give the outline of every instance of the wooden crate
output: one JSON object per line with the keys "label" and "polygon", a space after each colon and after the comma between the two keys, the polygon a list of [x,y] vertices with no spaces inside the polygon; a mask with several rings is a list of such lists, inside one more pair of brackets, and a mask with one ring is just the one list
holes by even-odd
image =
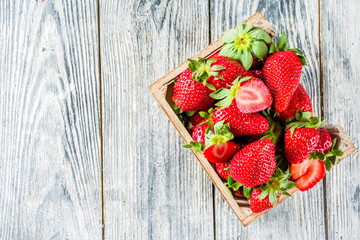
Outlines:
{"label": "wooden crate", "polygon": [[[166,114],[186,143],[192,142],[192,137],[183,125],[174,111],[172,107],[173,105],[171,98],[173,86],[173,80],[180,75],[180,73],[187,69],[189,62],[185,61],[179,66],[151,85],[149,89],[152,94]],[[248,225],[267,212],[271,210],[270,209],[261,213],[253,213],[250,209],[249,201],[243,197],[235,197],[231,195],[223,183],[222,179],[218,175],[210,162],[200,153],[192,151],[195,156],[202,166],[212,181],[244,226]],[[339,147],[345,154],[340,159],[344,159],[356,150],[349,136],[341,126],[335,125],[333,126],[326,126],[332,135],[340,140]],[[275,31],[267,20],[258,12],[245,21],[251,21],[254,25],[263,28],[272,38],[276,35]],[[219,39],[218,39],[200,52],[191,58],[196,60],[200,57],[206,58],[221,50],[223,42]],[[296,188],[289,190],[289,194],[293,194],[299,190]],[[279,202],[281,202],[287,198],[287,196],[282,195]]]}

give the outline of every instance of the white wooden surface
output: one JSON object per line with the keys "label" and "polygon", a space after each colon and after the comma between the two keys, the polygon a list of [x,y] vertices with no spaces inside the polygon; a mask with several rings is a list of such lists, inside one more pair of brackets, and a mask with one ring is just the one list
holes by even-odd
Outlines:
{"label": "white wooden surface", "polygon": [[[241,225],[190,152],[181,148],[182,140],[150,95],[147,86],[219,37],[223,31],[233,27],[257,11],[261,11],[279,33],[284,29],[288,34],[291,46],[304,50],[308,63],[303,72],[302,83],[311,96],[315,110],[321,115],[321,106],[329,123],[337,123],[344,126],[358,147],[360,112],[358,106],[360,102],[358,81],[359,73],[360,38],[356,18],[360,9],[360,4],[354,0],[303,1],[217,0],[161,0],[156,1],[122,0],[75,1],[35,0],[14,1],[1,0],[0,8],[0,239],[248,239],[357,239],[360,234],[360,179],[355,175],[360,169],[358,155],[346,160],[327,174],[326,180],[307,193],[298,193],[246,228]],[[321,26],[321,45],[319,45],[319,26]],[[101,161],[103,161],[103,182],[101,178]],[[103,202],[101,197],[102,185],[104,193]],[[103,121],[100,133],[100,117]],[[105,224],[102,232],[102,219]]]}

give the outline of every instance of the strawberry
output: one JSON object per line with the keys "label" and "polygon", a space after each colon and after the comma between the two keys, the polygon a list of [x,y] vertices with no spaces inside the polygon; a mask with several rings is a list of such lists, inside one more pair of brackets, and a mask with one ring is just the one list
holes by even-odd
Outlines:
{"label": "strawberry", "polygon": [[289,123],[285,132],[285,151],[286,159],[291,163],[300,163],[310,156],[313,151],[317,145],[320,137],[317,128],[322,126],[325,122],[319,122],[319,120],[316,116],[311,118],[312,112],[307,112],[301,113],[301,111],[296,113],[296,121]]}
{"label": "strawberry", "polygon": [[[281,51],[275,53],[266,60],[263,69],[264,81],[270,90],[274,98],[274,109],[277,111],[284,111],[288,106],[293,95],[299,84],[301,75],[302,68],[302,64],[305,60],[300,50],[296,49],[286,50],[288,41],[284,32],[279,40],[277,50]],[[300,54],[299,58],[296,53]],[[273,45],[269,47],[274,48]]]}
{"label": "strawberry", "polygon": [[237,60],[241,62],[245,69],[249,69],[253,64],[253,56],[260,60],[262,60],[267,56],[268,52],[268,48],[266,44],[271,42],[271,37],[263,30],[259,27],[253,27],[252,23],[248,22],[243,23],[245,24],[241,24],[234,29],[225,32],[221,39],[225,43],[221,51],[220,50],[220,55],[230,57]]}
{"label": "strawberry", "polygon": [[230,173],[228,169],[230,166],[230,162],[228,161],[226,162],[220,163],[216,163],[215,165],[215,169],[218,174],[222,179],[227,180],[228,180],[228,177]]}
{"label": "strawberry", "polygon": [[236,106],[235,101],[228,107],[223,109],[217,108],[214,112],[212,117],[215,124],[220,121],[225,120],[225,123],[229,123],[232,132],[235,136],[250,135],[254,135],[264,133],[269,127],[267,119],[258,113],[241,113]]}
{"label": "strawberry", "polygon": [[193,131],[192,136],[192,137],[195,142],[199,142],[205,145],[205,135],[206,131],[210,125],[211,124],[206,124],[207,119],[205,119],[196,126]]}
{"label": "strawberry", "polygon": [[219,163],[228,161],[240,148],[235,142],[231,141],[234,137],[232,133],[230,132],[230,128],[229,124],[224,124],[224,121],[220,121],[214,125],[214,131],[210,131],[206,134],[205,143],[205,149],[203,153],[206,159],[213,163]]}
{"label": "strawberry", "polygon": [[297,187],[302,191],[306,191],[308,190],[317,184],[320,180],[324,178],[325,174],[326,171],[324,162],[319,160],[314,160],[306,159],[300,163],[296,164],[291,164],[290,169],[291,174],[292,172],[292,177],[295,182],[297,183]]}
{"label": "strawberry", "polygon": [[250,144],[246,146],[238,152],[236,153],[231,162],[230,167],[230,173],[233,179],[237,181],[244,186],[249,188],[257,186],[267,182],[274,172],[276,166],[275,151],[274,146],[271,140],[267,139],[262,139],[258,141]]}
{"label": "strawberry", "polygon": [[304,112],[313,112],[311,100],[309,96],[304,88],[301,84],[299,84],[293,95],[287,108],[283,111],[278,113],[278,117],[285,122],[288,119],[295,117],[296,111],[300,110]]}
{"label": "strawberry", "polygon": [[234,100],[236,103],[236,105],[239,111],[243,113],[252,113],[261,111],[271,106],[272,102],[272,97],[269,91],[264,83],[260,79],[252,77],[243,77],[245,78],[238,77],[233,83],[230,89],[223,88],[209,95],[215,99],[220,100],[218,103],[214,104],[222,109],[228,107]]}
{"label": "strawberry", "polygon": [[201,116],[199,111],[196,111],[195,113],[190,116],[189,116],[188,120],[189,118],[189,123],[191,124],[192,128],[192,130],[201,122],[205,120],[206,119]]}
{"label": "strawberry", "polygon": [[241,188],[239,188],[239,189],[235,191],[234,189],[233,191],[234,195],[240,197],[244,197],[243,189]]}
{"label": "strawberry", "polygon": [[205,81],[211,84],[217,89],[225,88],[229,88],[228,84],[229,85],[239,76],[255,76],[250,70],[245,70],[240,62],[236,60],[229,57],[224,56],[220,56],[219,53],[215,53],[210,57],[208,61],[212,59],[216,59],[216,61],[212,62],[209,69],[205,70],[209,76]]}
{"label": "strawberry", "polygon": [[208,95],[213,91],[203,84],[203,83],[195,81],[193,78],[193,74],[190,69],[186,69],[185,71],[181,73],[175,83],[173,90],[172,101],[181,109],[185,111],[189,111],[202,110],[207,109],[213,105],[214,101],[215,100]]}
{"label": "strawberry", "polygon": [[269,196],[266,197],[261,200],[260,201],[260,196],[263,191],[259,189],[256,189],[252,191],[250,198],[250,210],[254,213],[259,213],[272,208],[279,203],[279,199],[277,199],[275,204],[274,205],[270,203]]}
{"label": "strawberry", "polygon": [[245,196],[251,193],[250,198],[250,208],[254,213],[258,213],[264,211],[273,207],[278,204],[280,196],[283,194],[287,196],[292,196],[286,191],[293,188],[296,186],[295,182],[289,180],[291,174],[288,170],[284,172],[280,169],[276,168],[273,174],[269,180],[264,184],[251,191],[251,189],[245,188],[244,189]]}
{"label": "strawberry", "polygon": [[251,70],[255,77],[260,78],[258,79],[263,79],[263,73],[262,69],[260,70]]}
{"label": "strawberry", "polygon": [[319,141],[315,149],[316,152],[320,152],[324,154],[328,153],[331,149],[332,145],[332,139],[330,133],[324,128],[321,128],[317,129],[319,133]]}

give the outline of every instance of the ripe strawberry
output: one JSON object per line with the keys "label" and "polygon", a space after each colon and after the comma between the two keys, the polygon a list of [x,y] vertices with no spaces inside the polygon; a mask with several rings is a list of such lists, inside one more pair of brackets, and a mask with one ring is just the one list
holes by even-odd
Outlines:
{"label": "ripe strawberry", "polygon": [[195,127],[201,122],[205,120],[206,119],[202,117],[199,113],[199,111],[196,111],[195,113],[190,116],[189,115],[189,119],[188,117],[190,124],[192,125],[192,129],[193,131]]}
{"label": "ripe strawberry", "polygon": [[225,123],[229,123],[232,132],[235,136],[250,135],[254,135],[264,133],[269,127],[267,119],[263,116],[258,113],[241,113],[236,106],[235,101],[228,107],[223,109],[217,108],[214,112],[212,117],[215,124],[216,123],[225,120]]}
{"label": "ripe strawberry", "polygon": [[210,124],[203,123],[207,121],[207,119],[205,119],[196,126],[193,131],[192,136],[192,137],[195,142],[199,142],[205,145],[205,134],[208,127],[210,127]]}
{"label": "ripe strawberry", "polygon": [[239,111],[243,113],[252,113],[261,111],[271,106],[272,102],[272,97],[269,91],[264,83],[260,79],[252,77],[243,77],[245,78],[238,77],[232,84],[231,89],[221,89],[209,95],[215,99],[222,100],[214,105],[218,106],[222,109],[228,107],[234,100],[236,103],[236,105]]}
{"label": "ripe strawberry", "polygon": [[287,108],[283,111],[278,113],[278,117],[285,122],[286,120],[290,118],[295,117],[296,111],[300,110],[304,112],[313,112],[311,100],[309,96],[304,88],[301,84],[299,84],[291,99],[289,104]]}
{"label": "ripe strawberry", "polygon": [[[254,189],[251,194],[250,199],[250,210],[254,213],[259,213],[272,208],[279,203],[279,199],[277,199],[275,205],[271,204],[269,198],[269,196],[266,197],[261,200],[260,201],[260,196],[263,191],[259,189]],[[281,196],[281,193],[280,194]]]}
{"label": "ripe strawberry", "polygon": [[253,64],[253,56],[261,60],[262,60],[267,56],[268,52],[268,48],[266,44],[271,42],[271,37],[263,30],[259,27],[253,27],[252,23],[248,22],[243,23],[245,24],[241,24],[234,29],[225,32],[221,39],[224,43],[224,46],[220,52],[220,55],[227,56],[235,59],[241,62],[245,69],[249,69]]}
{"label": "ripe strawberry", "polygon": [[294,163],[296,164],[300,163],[309,157],[317,145],[320,137],[317,128],[322,126],[325,122],[319,122],[319,119],[316,117],[311,117],[312,113],[308,112],[301,113],[301,111],[296,113],[296,121],[288,124],[287,129],[285,133],[285,152],[286,158],[290,163]]}
{"label": "ripe strawberry", "polygon": [[280,196],[283,194],[288,196],[292,196],[286,191],[293,188],[294,188],[296,184],[293,181],[289,180],[291,174],[288,170],[284,172],[280,169],[276,168],[273,175],[267,182],[251,192],[250,201],[250,209],[255,213],[261,212],[270,208],[276,205],[279,201]]}
{"label": "ripe strawberry", "polygon": [[245,70],[240,62],[236,60],[229,57],[224,56],[220,56],[219,53],[216,53],[208,59],[216,59],[217,61],[212,62],[210,68],[206,70],[209,76],[206,80],[209,83],[215,86],[216,89],[229,88],[228,84],[229,85],[239,76],[255,76],[250,70]]}
{"label": "ripe strawberry", "polygon": [[[266,60],[263,69],[264,81],[270,90],[274,98],[274,109],[277,111],[283,111],[287,108],[292,97],[299,84],[301,75],[302,67],[302,60],[304,61],[302,54],[299,49],[294,49],[285,51],[287,46],[287,36],[283,33],[279,40],[278,45],[278,49],[282,52],[276,52]],[[296,54],[296,53],[300,54],[300,59]]]}
{"label": "ripe strawberry", "polygon": [[320,152],[324,154],[328,153],[331,149],[332,145],[332,141],[331,134],[324,128],[318,128],[319,136],[319,141],[315,149],[316,152]]}
{"label": "ripe strawberry", "polygon": [[228,162],[218,163],[215,164],[215,169],[218,174],[222,179],[227,180],[228,180],[228,177],[230,173],[229,170],[226,169],[229,168],[230,164],[229,160]]}
{"label": "ripe strawberry", "polygon": [[297,187],[302,191],[306,191],[314,186],[324,178],[325,174],[326,171],[324,162],[319,160],[313,160],[307,159],[298,164],[291,164],[290,169],[291,174],[292,172],[292,177],[295,182],[297,183]]}
{"label": "ripe strawberry", "polygon": [[235,142],[231,141],[234,137],[232,133],[230,132],[230,128],[229,124],[224,124],[224,120],[214,125],[214,132],[210,131],[206,134],[205,139],[205,146],[204,155],[206,159],[213,163],[217,163],[224,162],[228,161],[240,148]]}
{"label": "ripe strawberry", "polygon": [[202,83],[195,81],[192,76],[194,74],[188,69],[181,73],[176,82],[173,89],[172,101],[181,109],[185,111],[189,111],[202,110],[207,109],[213,105],[214,101],[209,95],[212,91],[206,86]]}
{"label": "ripe strawberry", "polygon": [[274,146],[271,140],[267,139],[262,139],[258,141],[250,144],[246,146],[238,152],[236,153],[231,162],[230,167],[230,173],[233,179],[239,182],[244,186],[249,188],[257,186],[267,182],[274,172],[276,166],[275,151]]}

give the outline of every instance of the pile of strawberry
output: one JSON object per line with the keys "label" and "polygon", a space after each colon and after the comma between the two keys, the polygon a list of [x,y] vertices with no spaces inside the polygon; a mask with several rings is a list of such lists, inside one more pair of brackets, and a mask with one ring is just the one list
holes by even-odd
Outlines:
{"label": "pile of strawberry", "polygon": [[306,64],[304,56],[299,49],[287,49],[288,41],[287,37],[283,32],[276,47],[270,36],[259,27],[254,27],[249,21],[225,33],[221,39],[224,43],[222,50],[206,59],[200,57],[197,61],[189,59],[188,69],[181,73],[175,82],[172,98],[176,110],[180,118],[192,134],[193,141],[183,146],[202,153],[206,159],[215,164],[215,169],[231,193],[249,198],[251,210],[255,213],[261,212],[276,205],[282,194],[290,196],[287,190],[296,187],[305,192],[318,183],[324,176],[326,171],[336,164],[343,153],[337,149],[337,139],[333,139],[320,120],[313,114],[312,104],[309,96],[300,82],[302,66]]}

